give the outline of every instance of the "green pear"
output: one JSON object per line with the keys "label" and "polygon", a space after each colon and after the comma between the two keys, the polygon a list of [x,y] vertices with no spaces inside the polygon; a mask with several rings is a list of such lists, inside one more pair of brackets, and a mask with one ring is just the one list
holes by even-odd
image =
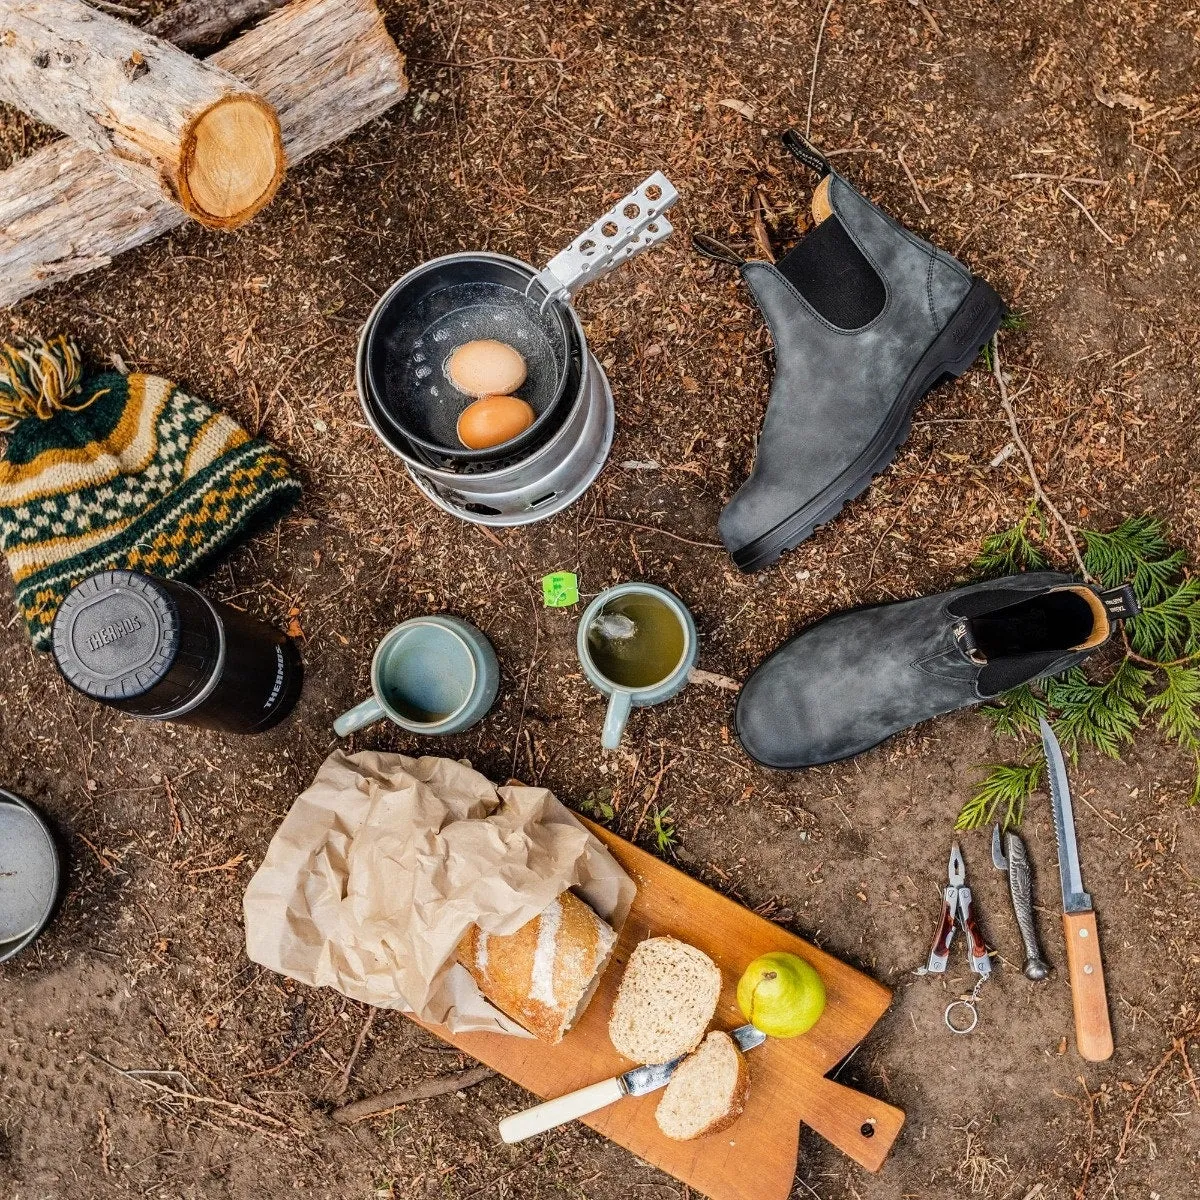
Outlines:
{"label": "green pear", "polygon": [[747,1020],[769,1036],[783,1038],[794,1037],[808,1032],[821,1016],[826,1006],[826,989],[818,972],[803,958],[789,952],[772,952],[755,959],[747,968],[738,984],[737,997],[739,1005]]}

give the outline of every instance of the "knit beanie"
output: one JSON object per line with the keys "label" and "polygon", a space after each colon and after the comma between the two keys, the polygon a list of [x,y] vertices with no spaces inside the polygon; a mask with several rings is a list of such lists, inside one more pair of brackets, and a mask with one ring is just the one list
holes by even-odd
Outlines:
{"label": "knit beanie", "polygon": [[301,489],[283,456],[264,440],[250,437],[237,423],[159,376],[110,372],[83,375],[79,348],[64,335],[47,341],[35,338],[0,347],[0,431],[9,434],[0,467],[0,544],[16,586],[16,600],[36,648],[49,650],[53,618],[71,587],[97,571],[122,567],[169,579],[191,575],[252,529],[276,519],[295,502]]}

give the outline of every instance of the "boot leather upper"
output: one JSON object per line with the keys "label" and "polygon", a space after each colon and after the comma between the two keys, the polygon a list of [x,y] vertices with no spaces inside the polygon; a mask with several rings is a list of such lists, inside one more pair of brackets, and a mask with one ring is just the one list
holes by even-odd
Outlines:
{"label": "boot leather upper", "polygon": [[775,372],[752,472],[719,517],[719,533],[725,545],[733,551],[772,531],[849,470],[870,446],[886,422],[904,384],[926,350],[967,295],[971,285],[971,274],[957,261],[906,230],[863,197],[838,174],[832,172],[828,198],[834,214],[883,281],[886,296],[882,311],[868,324],[856,330],[839,329],[824,319],[772,263],[751,261],[740,268],[768,324],[775,348]]}
{"label": "boot leather upper", "polygon": [[1083,661],[1108,636],[1108,620],[1088,647],[1055,655],[1036,655],[1017,665],[1022,677],[1005,680],[1003,688],[987,690],[988,666],[972,659],[955,630],[985,592],[998,593],[993,599],[1011,603],[1063,586],[1083,586],[1075,577],[1055,572],[1033,572],[997,581],[989,581],[914,600],[840,612],[809,627],[770,656],[747,681],[739,697],[735,721],[739,739],[752,758],[769,767],[792,768],[838,761],[871,748],[891,735],[938,715],[975,704],[1020,683],[1059,673]]}

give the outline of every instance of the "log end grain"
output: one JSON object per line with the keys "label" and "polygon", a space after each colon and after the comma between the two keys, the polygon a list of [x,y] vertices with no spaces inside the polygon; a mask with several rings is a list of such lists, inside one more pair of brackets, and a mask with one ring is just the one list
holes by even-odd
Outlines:
{"label": "log end grain", "polygon": [[273,198],[285,174],[285,158],[278,117],[273,107],[252,92],[226,96],[195,118],[184,132],[183,159],[178,177],[179,203],[189,215],[209,228],[233,229],[249,220]]}

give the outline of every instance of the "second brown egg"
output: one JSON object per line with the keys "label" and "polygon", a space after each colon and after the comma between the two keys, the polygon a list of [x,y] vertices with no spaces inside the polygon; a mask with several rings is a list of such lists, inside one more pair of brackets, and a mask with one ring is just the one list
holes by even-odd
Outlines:
{"label": "second brown egg", "polygon": [[527,402],[517,397],[506,395],[487,395],[472,403],[460,414],[457,425],[457,434],[463,445],[470,450],[490,449],[513,439],[530,427],[535,419],[534,410]]}

